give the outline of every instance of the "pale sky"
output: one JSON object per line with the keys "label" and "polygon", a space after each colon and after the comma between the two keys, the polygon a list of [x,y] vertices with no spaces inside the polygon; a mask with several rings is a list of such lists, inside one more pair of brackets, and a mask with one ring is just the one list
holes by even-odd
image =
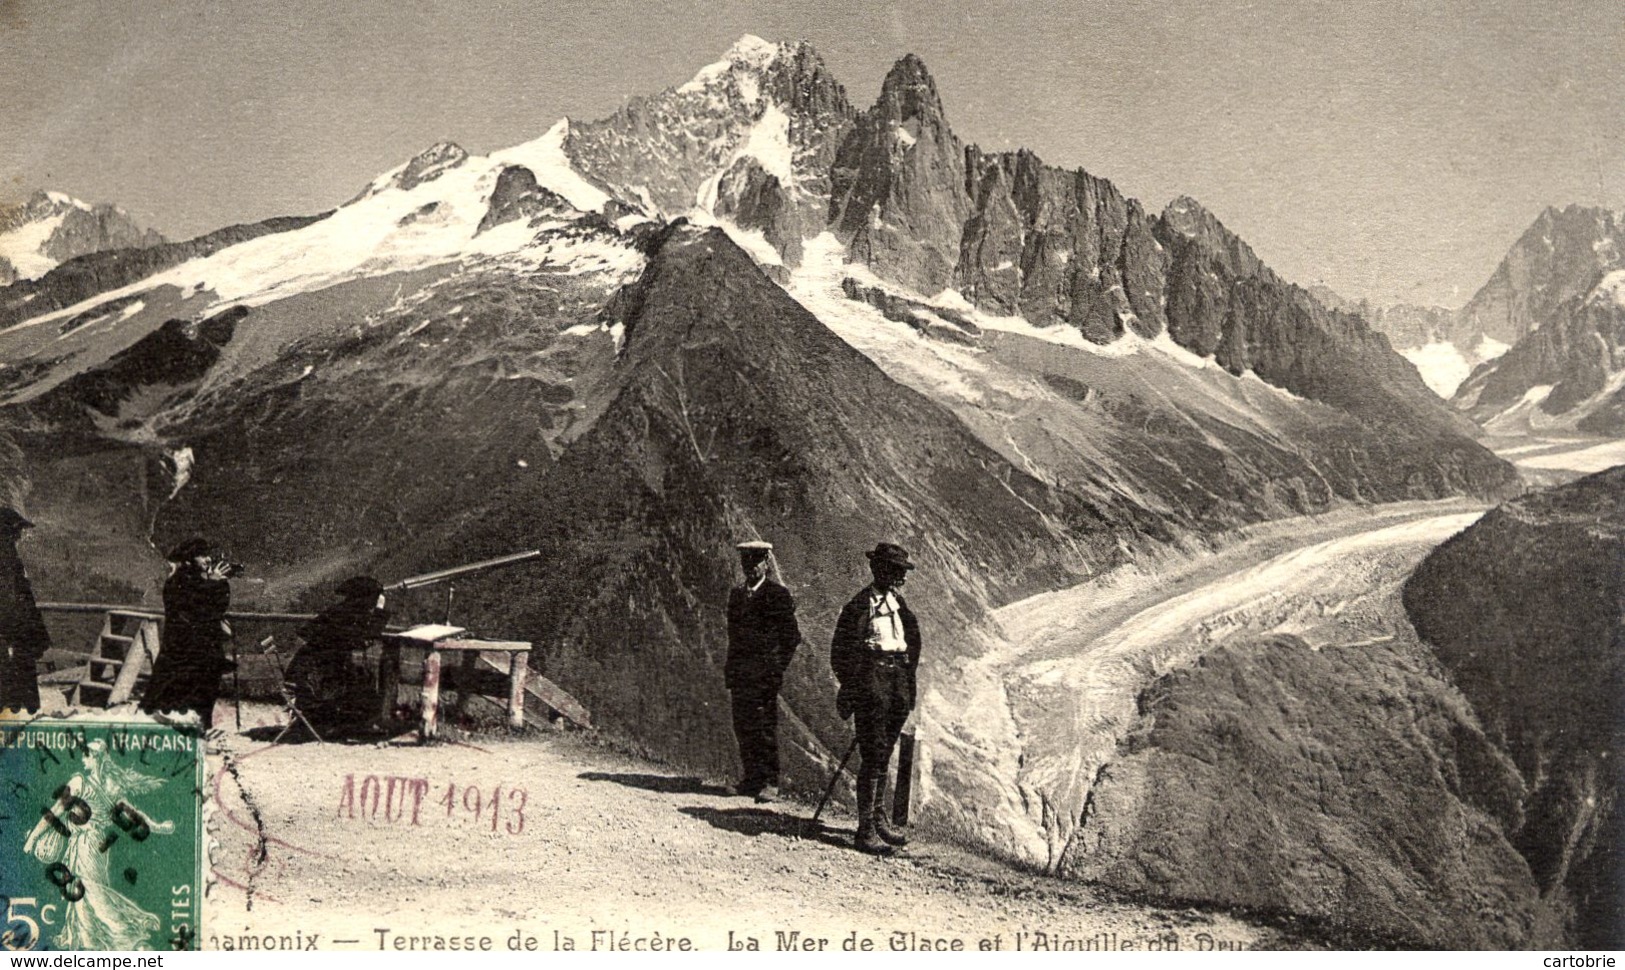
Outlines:
{"label": "pale sky", "polygon": [[1547,204],[1625,205],[1625,13],[1618,0],[1497,2],[1146,0],[1077,3],[626,0],[579,2],[344,0],[0,0],[0,176],[6,197],[51,187],[93,202],[115,202],[173,239],[274,215],[318,212],[347,200],[374,176],[443,138],[480,153],[537,137],[562,115],[592,120],[612,112],[626,97],[684,82],[743,34],[813,42],[860,109],[870,104],[889,65],[909,51],[926,59],[958,135],[992,150],[1028,146],[1050,163],[1108,178],[1155,212],[1181,193],[1197,197],[1291,281],[1326,283],[1346,296],[1459,305],[1484,281],[1508,246]]}

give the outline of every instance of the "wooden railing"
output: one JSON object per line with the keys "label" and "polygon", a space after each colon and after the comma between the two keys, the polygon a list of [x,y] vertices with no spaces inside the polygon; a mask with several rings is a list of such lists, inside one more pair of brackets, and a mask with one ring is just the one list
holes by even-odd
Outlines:
{"label": "wooden railing", "polygon": [[[162,619],[163,615],[161,608],[113,604],[45,602],[36,604],[42,612],[78,614],[103,614],[114,612],[126,615],[136,615]],[[281,622],[305,622],[315,619],[316,614],[305,613],[239,611],[228,611],[225,615],[227,619],[250,621]]]}
{"label": "wooden railing", "polygon": [[[429,682],[439,688],[438,650],[456,651],[463,658],[464,682],[473,682],[482,665],[509,681],[503,696],[512,726],[523,724],[525,697],[532,697],[544,710],[584,728],[592,727],[589,713],[578,701],[549,679],[529,670],[526,660],[530,643],[470,640],[420,645],[434,659],[426,664]],[[162,623],[162,608],[123,604],[45,602],[36,604],[43,614],[119,616]],[[227,611],[226,618],[243,623],[302,623],[314,620],[317,614],[267,611]],[[393,636],[408,629],[392,623],[385,628],[385,648],[379,664],[398,682],[404,640]],[[430,738],[435,732],[435,711],[438,689],[425,691],[427,717],[423,735]],[[130,664],[119,663],[121,674],[128,665],[124,683],[104,686],[121,687],[125,697],[134,686],[141,664],[139,658]],[[241,653],[233,649],[234,660],[265,656],[261,649],[270,639],[257,643],[249,636]],[[100,645],[87,654],[69,649],[64,652],[89,664],[98,662],[111,667],[110,661],[97,659]],[[393,706],[395,688],[390,686],[385,704],[386,715]],[[272,684],[281,684],[280,661],[276,661]],[[458,685],[459,704],[469,683]],[[242,685],[234,679],[233,688],[241,697]],[[506,663],[498,663],[496,656],[507,653]],[[129,640],[115,635],[112,639]]]}

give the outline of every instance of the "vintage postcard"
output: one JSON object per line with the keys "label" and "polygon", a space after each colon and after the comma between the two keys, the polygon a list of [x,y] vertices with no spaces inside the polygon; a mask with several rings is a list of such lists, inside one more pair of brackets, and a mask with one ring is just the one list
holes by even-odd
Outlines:
{"label": "vintage postcard", "polygon": [[1625,632],[1625,24],[1615,3],[1208,2],[460,3],[0,0],[0,578],[1,888],[7,949],[538,953],[1345,950],[1597,951],[1625,947]]}

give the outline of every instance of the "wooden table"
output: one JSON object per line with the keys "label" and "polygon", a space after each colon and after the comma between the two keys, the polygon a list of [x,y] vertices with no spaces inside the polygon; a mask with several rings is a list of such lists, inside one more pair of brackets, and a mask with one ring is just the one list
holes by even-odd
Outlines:
{"label": "wooden table", "polygon": [[387,722],[392,715],[400,682],[400,666],[403,649],[425,650],[422,672],[422,688],[420,740],[426,741],[437,736],[442,675],[443,654],[459,655],[463,681],[458,687],[458,707],[463,705],[474,681],[481,652],[508,653],[507,713],[510,728],[524,727],[524,699],[531,642],[488,640],[469,637],[465,629],[431,624],[384,635],[381,663],[383,705],[382,718]]}

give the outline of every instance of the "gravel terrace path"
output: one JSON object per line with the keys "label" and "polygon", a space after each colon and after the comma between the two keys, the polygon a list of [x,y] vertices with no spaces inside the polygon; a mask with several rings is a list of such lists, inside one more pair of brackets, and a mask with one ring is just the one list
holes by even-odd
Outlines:
{"label": "gravel terrace path", "polygon": [[[579,949],[689,944],[696,949],[720,950],[753,936],[765,951],[779,948],[779,931],[822,940],[836,952],[852,933],[878,950],[919,948],[957,939],[969,951],[996,934],[1003,949],[1033,948],[1036,932],[1079,949],[1141,949],[1177,938],[1181,949],[1309,946],[1299,934],[1227,915],[1110,900],[1090,888],[1019,871],[956,847],[919,838],[903,858],[873,859],[850,849],[851,817],[837,812],[828,829],[806,826],[812,808],[789,801],[763,807],[728,794],[720,785],[668,772],[566,734],[516,740],[482,738],[427,747],[315,744],[271,746],[235,734],[211,762],[215,882],[207,902],[204,945],[213,948],[284,936],[317,934],[320,948],[434,948],[464,937],[488,936],[496,951],[533,937],[538,951],[572,940]],[[246,710],[245,725],[270,723],[274,711]]]}

